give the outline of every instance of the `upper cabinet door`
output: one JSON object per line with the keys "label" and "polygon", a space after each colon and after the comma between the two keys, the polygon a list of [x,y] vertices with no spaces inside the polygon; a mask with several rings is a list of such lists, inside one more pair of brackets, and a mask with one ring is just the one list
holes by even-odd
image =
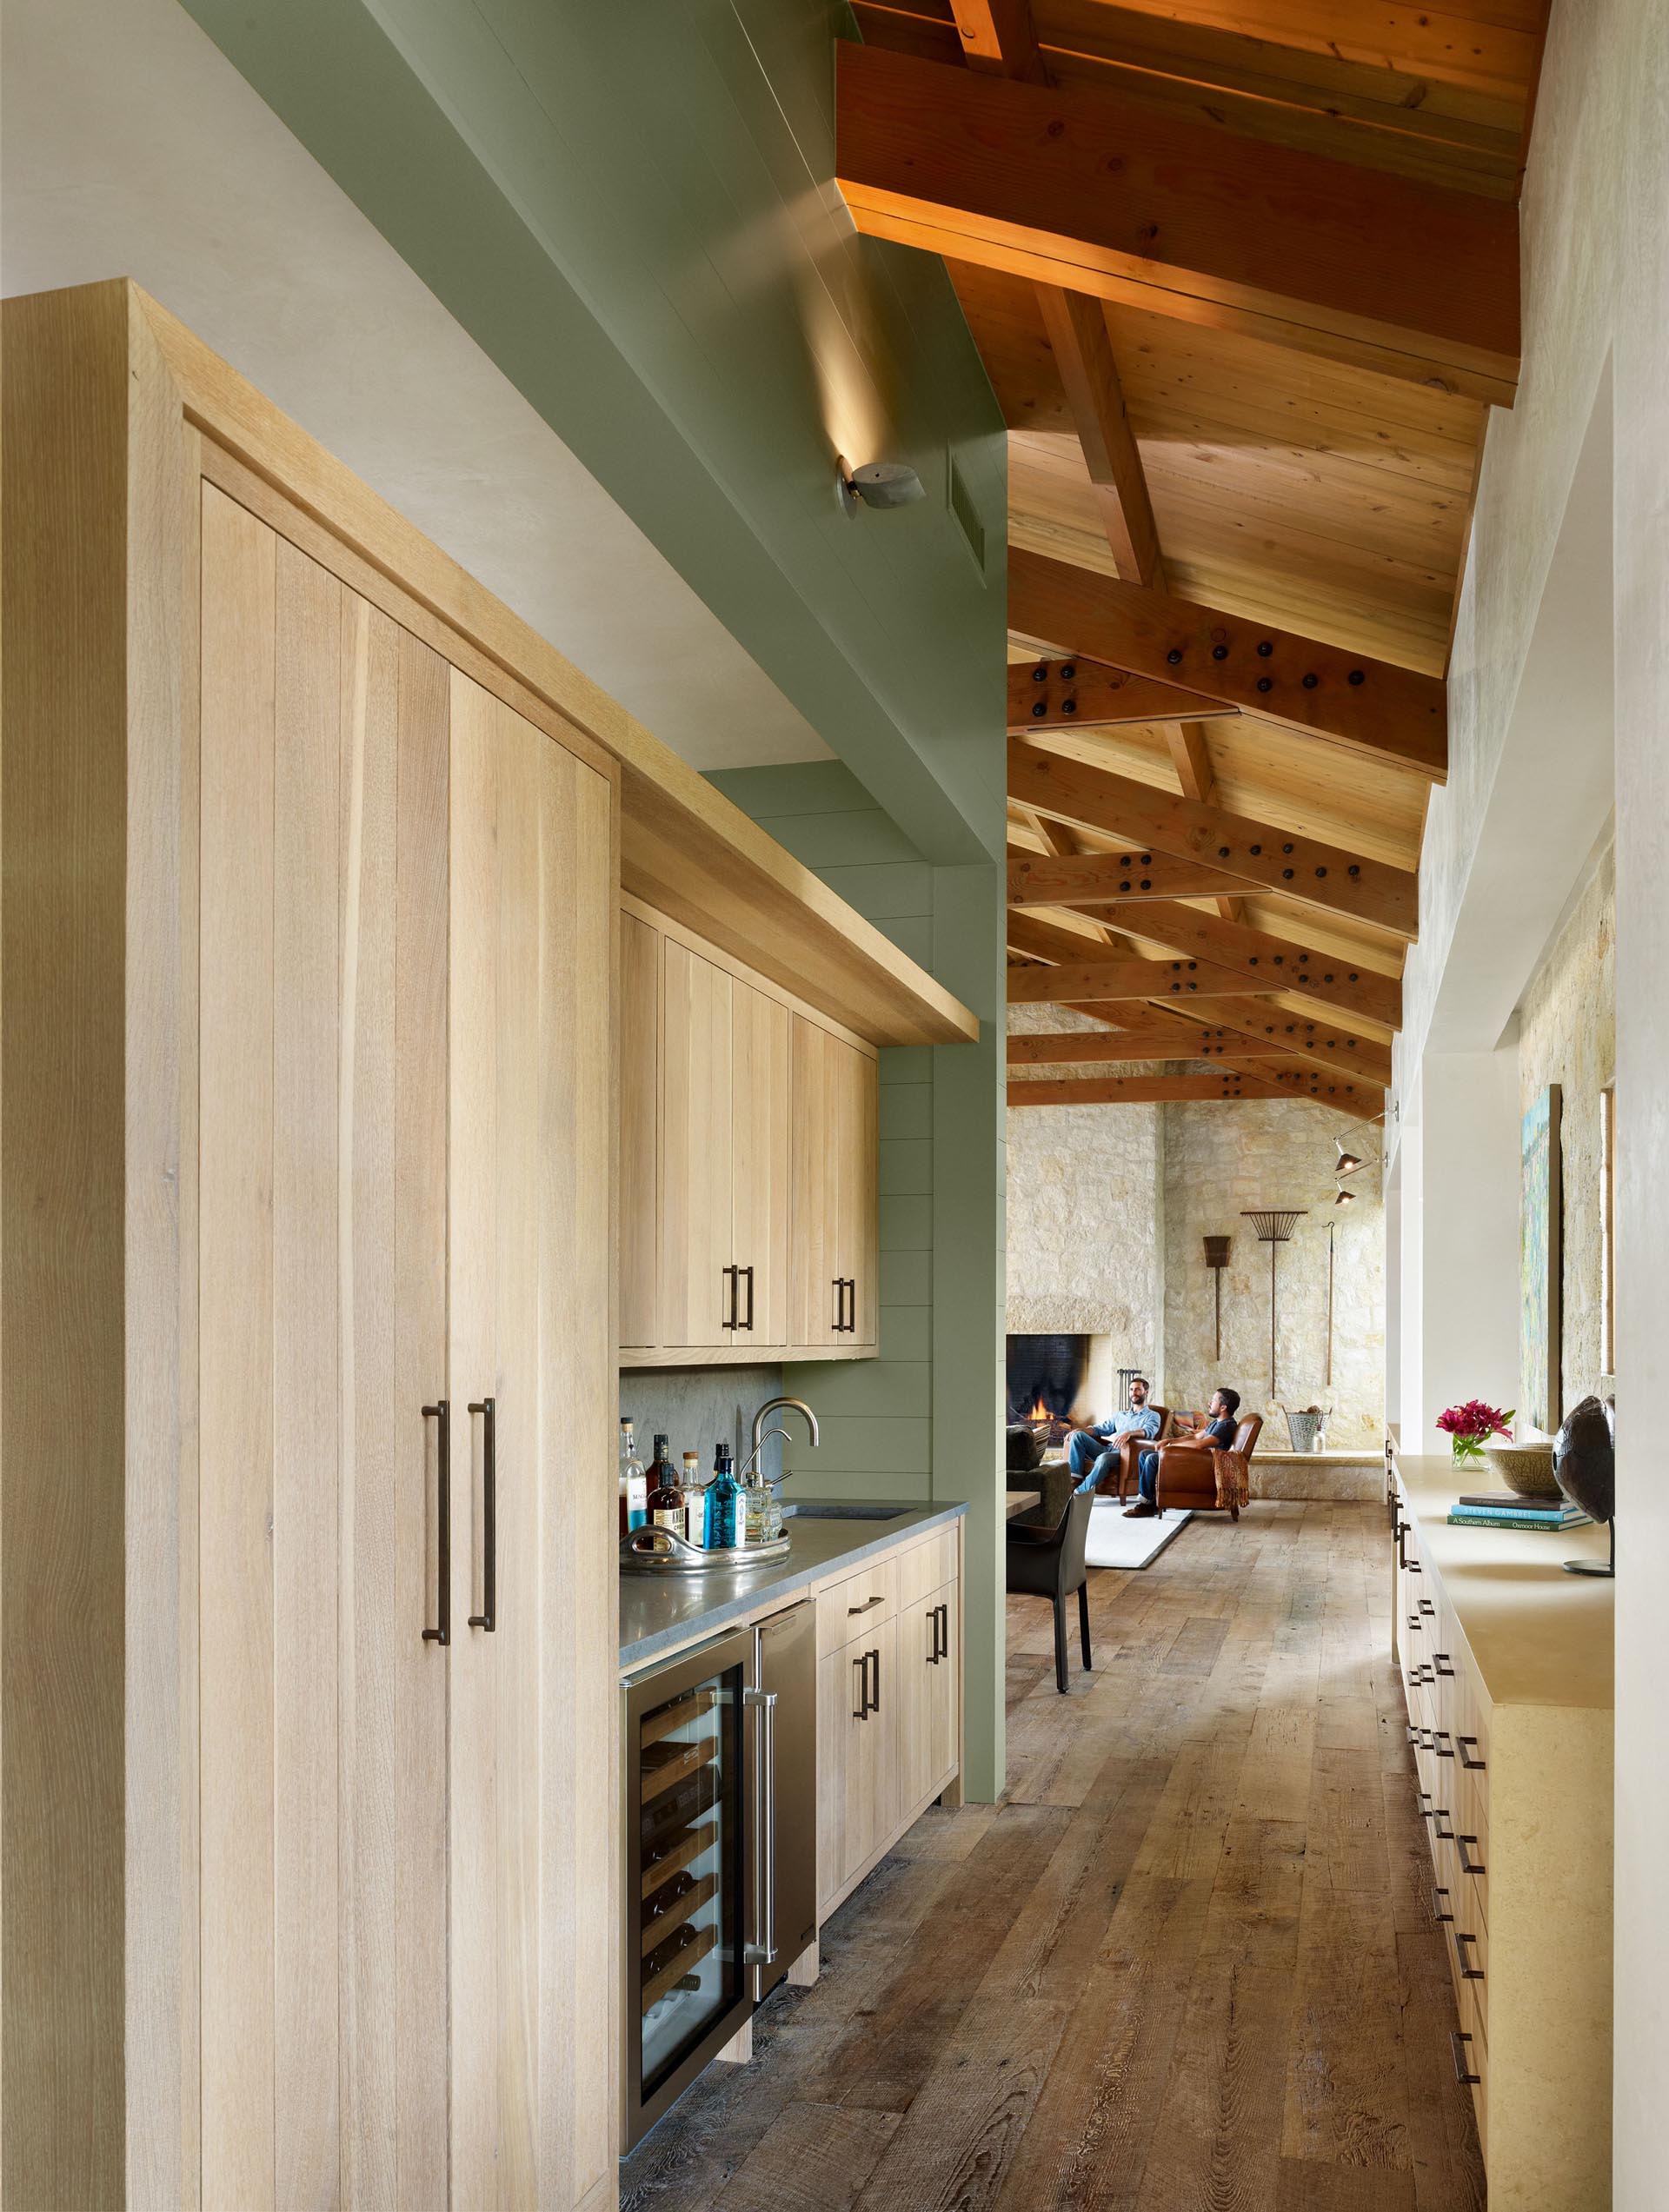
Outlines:
{"label": "upper cabinet door", "polygon": [[619,1340],[624,1348],[653,1348],[661,1342],[659,1245],[660,1198],[660,1071],[662,962],[664,940],[660,932],[624,909],[619,915],[620,1006],[618,1060],[620,1139],[618,1190]]}
{"label": "upper cabinet door", "polygon": [[436,654],[245,508],[209,483],[202,491],[197,1090],[200,1296],[196,1766],[202,2202],[254,2208],[336,2202],[447,2203],[446,1657],[422,1636],[436,1604],[436,1425],[422,1414],[446,1387],[447,667]]}
{"label": "upper cabinet door", "polygon": [[608,1916],[576,1908],[610,1891],[609,1795],[614,1766],[615,1530],[613,1353],[608,1305],[613,1086],[611,794],[606,779],[455,669],[451,686],[449,1379],[451,1402],[450,1940],[454,2208],[496,2212],[537,2204],[566,2212],[613,2175],[609,2038],[602,2029],[613,1969]]}
{"label": "upper cabinet door", "polygon": [[669,937],[663,945],[662,1015],[661,1341],[667,1345],[701,1348],[732,1346],[741,1299],[733,1244],[733,980],[728,973]]}
{"label": "upper cabinet door", "polygon": [[792,1166],[792,1328],[794,1343],[809,1347],[841,1345],[846,1294],[840,1232],[840,1126],[841,1091],[837,1055],[847,1049],[823,1027],[798,1014],[793,1018],[791,1161]]}
{"label": "upper cabinet door", "polygon": [[875,1057],[838,1040],[832,1040],[836,1073],[839,1174],[838,1226],[839,1271],[847,1283],[844,1343],[854,1352],[875,1350],[879,1337],[878,1169],[878,1073]]}
{"label": "upper cabinet door", "polygon": [[788,1342],[788,1288],[790,1021],[788,1008],[737,979],[732,979],[731,1261],[741,1276],[735,1334],[739,1345],[781,1349]]}

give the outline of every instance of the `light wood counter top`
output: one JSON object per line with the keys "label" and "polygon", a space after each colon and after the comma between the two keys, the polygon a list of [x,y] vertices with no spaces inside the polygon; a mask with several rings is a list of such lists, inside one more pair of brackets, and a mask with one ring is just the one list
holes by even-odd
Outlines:
{"label": "light wood counter top", "polygon": [[1409,1507],[1418,1519],[1420,1546],[1441,1578],[1491,1704],[1608,1711],[1613,1705],[1614,1583],[1563,1573],[1561,1562],[1568,1558],[1606,1558],[1608,1532],[1594,1524],[1557,1532],[1449,1525],[1446,1518],[1462,1491],[1480,1491],[1498,1485],[1488,1462],[1462,1470],[1446,1457],[1398,1454],[1395,1460]]}

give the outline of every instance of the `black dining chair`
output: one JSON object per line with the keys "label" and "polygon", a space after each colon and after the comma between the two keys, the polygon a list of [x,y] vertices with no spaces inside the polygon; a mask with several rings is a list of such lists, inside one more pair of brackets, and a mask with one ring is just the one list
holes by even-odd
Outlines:
{"label": "black dining chair", "polygon": [[1092,1666],[1085,1551],[1094,1491],[1074,1490],[1058,1524],[1051,1529],[1014,1521],[1007,1524],[1006,1590],[1010,1594],[1034,1594],[1049,1598],[1054,1609],[1057,1687],[1061,1695],[1067,1691],[1067,1641],[1065,1599],[1077,1590],[1083,1664],[1087,1672]]}

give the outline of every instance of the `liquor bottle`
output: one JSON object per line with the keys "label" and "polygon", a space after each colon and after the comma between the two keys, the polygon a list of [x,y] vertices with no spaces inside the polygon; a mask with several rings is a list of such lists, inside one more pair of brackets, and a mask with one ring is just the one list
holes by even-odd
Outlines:
{"label": "liquor bottle", "polygon": [[705,1542],[709,1550],[729,1550],[737,1548],[742,1538],[738,1523],[739,1491],[733,1471],[731,1453],[727,1445],[720,1443],[716,1448],[714,1477],[707,1491]]}
{"label": "liquor bottle", "polygon": [[705,1488],[700,1475],[698,1453],[688,1449],[682,1455],[682,1486],[686,1504],[686,1525],[683,1533],[690,1545],[701,1547],[705,1542]]}
{"label": "liquor bottle", "polygon": [[620,1524],[622,1536],[644,1524],[647,1519],[648,1485],[643,1465],[635,1452],[632,1418],[622,1416],[620,1421]]}
{"label": "liquor bottle", "polygon": [[652,1524],[666,1527],[682,1536],[686,1527],[684,1496],[668,1455],[667,1437],[657,1434],[655,1439],[655,1458],[648,1472],[648,1514]]}
{"label": "liquor bottle", "polygon": [[749,1473],[741,1487],[740,1510],[742,1542],[749,1547],[768,1541],[771,1492],[756,1466]]}

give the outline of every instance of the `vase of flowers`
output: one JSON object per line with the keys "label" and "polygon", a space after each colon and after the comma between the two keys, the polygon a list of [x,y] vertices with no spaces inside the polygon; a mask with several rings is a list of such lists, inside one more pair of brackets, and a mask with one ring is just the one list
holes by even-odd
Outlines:
{"label": "vase of flowers", "polygon": [[1451,1436],[1453,1458],[1457,1465],[1480,1460],[1486,1439],[1497,1435],[1510,1436],[1514,1411],[1497,1409],[1480,1400],[1472,1400],[1450,1407],[1439,1416],[1436,1427]]}

